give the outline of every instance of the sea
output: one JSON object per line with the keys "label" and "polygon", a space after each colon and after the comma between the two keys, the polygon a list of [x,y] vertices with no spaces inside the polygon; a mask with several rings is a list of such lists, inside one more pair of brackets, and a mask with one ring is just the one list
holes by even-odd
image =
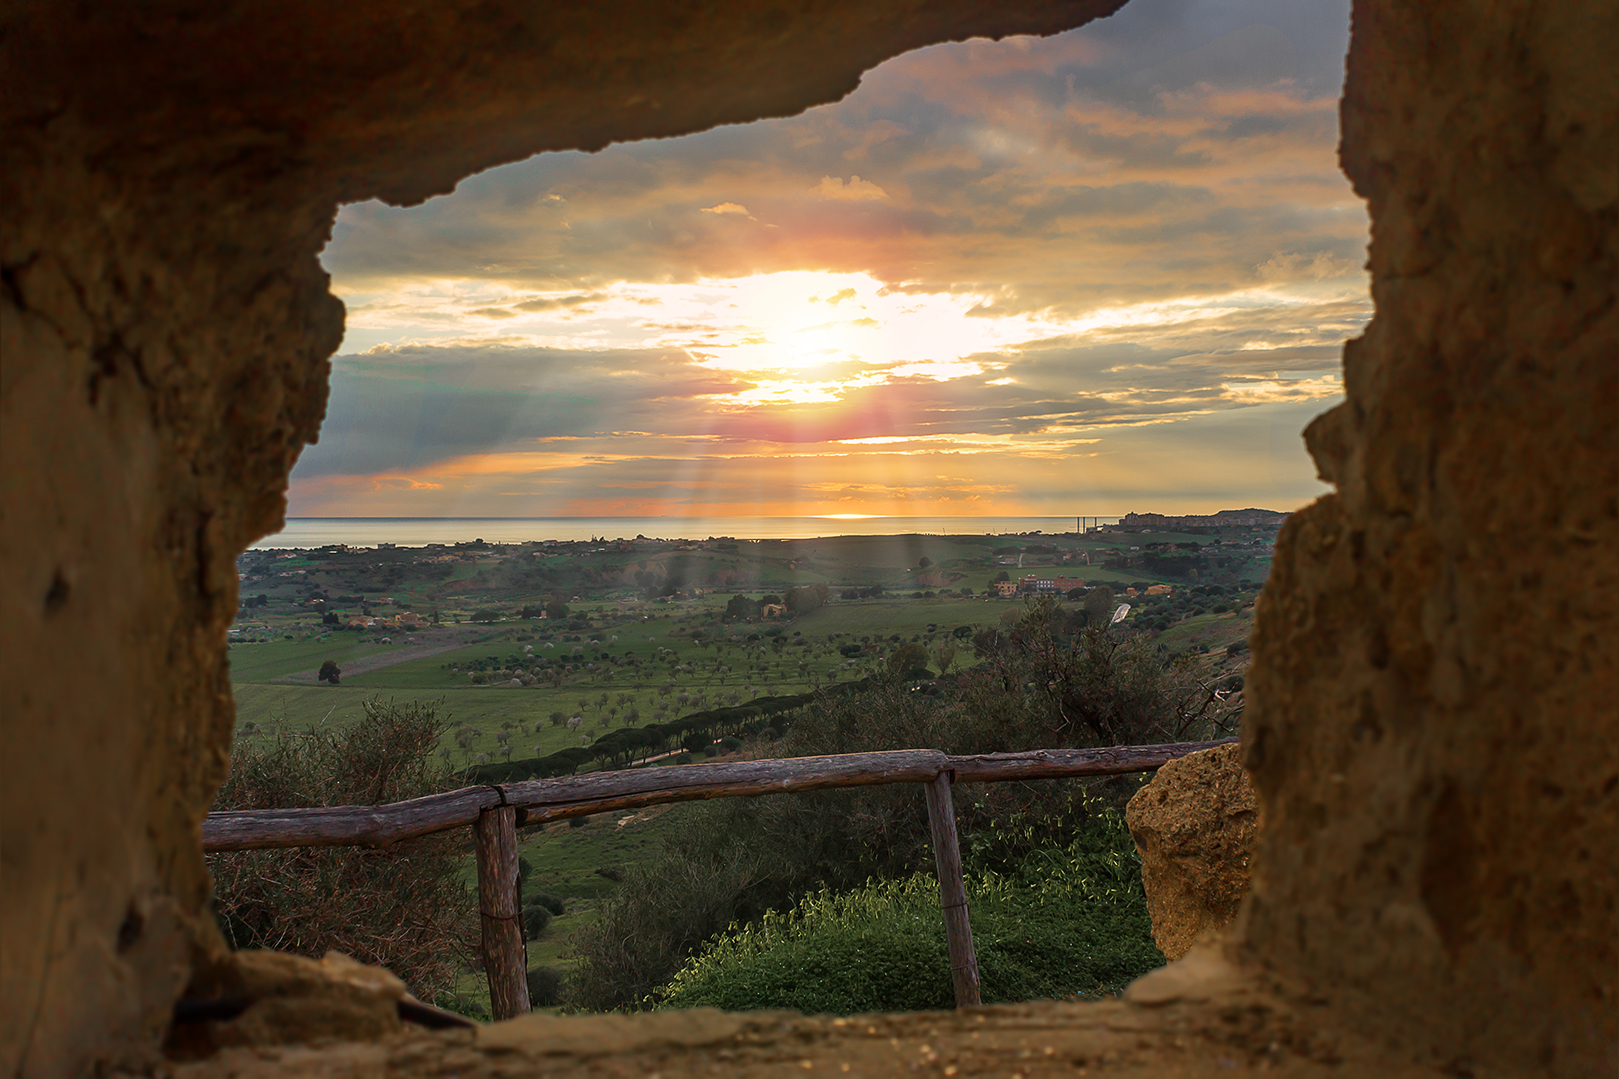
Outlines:
{"label": "sea", "polygon": [[[1078,532],[1078,518],[1041,516],[876,516],[853,518],[808,516],[780,517],[289,517],[283,530],[254,543],[253,548],[306,549],[338,544],[354,547],[375,547],[382,543],[407,548],[481,540],[492,543],[650,539],[802,539],[840,536],[918,534],[945,535],[1049,535]],[[1118,522],[1118,516],[1086,517],[1086,525]]]}

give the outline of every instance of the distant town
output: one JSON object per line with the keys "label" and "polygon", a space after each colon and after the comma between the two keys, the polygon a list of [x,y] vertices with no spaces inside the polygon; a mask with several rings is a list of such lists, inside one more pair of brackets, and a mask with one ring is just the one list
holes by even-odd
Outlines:
{"label": "distant town", "polygon": [[255,549],[238,559],[243,628],[269,603],[294,605],[318,616],[321,625],[411,631],[447,621],[485,621],[502,616],[545,618],[550,600],[666,603],[726,591],[785,591],[796,586],[823,585],[833,597],[851,599],[888,595],[921,599],[1075,594],[1103,584],[1126,595],[1166,595],[1181,587],[1258,588],[1268,573],[1271,550],[1286,513],[1246,508],[1207,515],[1128,514],[1113,524],[1078,517],[1074,533],[967,536],[852,536],[757,541],[717,535],[701,539],[624,538],[496,544],[477,539],[418,547],[329,545],[308,550]]}

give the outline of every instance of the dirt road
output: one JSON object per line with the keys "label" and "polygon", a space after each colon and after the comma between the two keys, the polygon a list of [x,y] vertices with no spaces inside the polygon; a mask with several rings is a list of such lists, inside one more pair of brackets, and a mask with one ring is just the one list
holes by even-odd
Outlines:
{"label": "dirt road", "polygon": [[[342,675],[347,678],[406,662],[428,657],[459,649],[487,639],[498,631],[480,626],[458,626],[413,632],[408,640],[393,644],[386,650],[360,659],[352,660],[342,665]],[[306,671],[270,679],[273,684],[318,684],[318,667]]]}

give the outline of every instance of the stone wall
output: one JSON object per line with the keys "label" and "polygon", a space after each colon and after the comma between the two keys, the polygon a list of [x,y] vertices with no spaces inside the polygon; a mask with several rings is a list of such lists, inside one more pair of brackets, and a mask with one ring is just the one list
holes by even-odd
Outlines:
{"label": "stone wall", "polygon": [[[94,10],[20,0],[0,11],[0,335],[0,475],[0,704],[5,720],[0,1066],[9,1074],[62,1075],[149,1052],[198,951],[211,949],[197,827],[225,762],[231,724],[223,630],[235,607],[233,555],[280,523],[287,470],[316,430],[342,314],[315,260],[341,200],[419,201],[476,170],[546,149],[583,148],[791,112],[845,94],[864,69],[904,49],[972,34],[1058,31],[1114,9],[1118,1],[763,4],[285,3],[97,5]],[[1258,622],[1246,750],[1267,819],[1242,932],[1242,953],[1374,1031],[1447,1063],[1567,1075],[1611,1071],[1615,1040],[1616,686],[1615,219],[1614,6],[1593,0],[1424,3],[1358,2],[1345,117],[1344,165],[1372,207],[1375,323],[1346,353],[1347,404],[1311,428],[1311,451],[1339,491],[1289,522]]]}
{"label": "stone wall", "polygon": [[865,69],[908,48],[972,35],[1057,32],[1116,9],[1123,0],[1005,5],[963,1],[775,7],[746,2],[573,4],[293,3],[97,5],[94,12],[23,0],[0,11],[0,116],[6,163],[0,174],[0,423],[4,484],[0,507],[0,703],[6,726],[0,925],[5,948],[0,1069],[7,1074],[62,1076],[153,1051],[196,957],[220,945],[204,912],[208,886],[197,830],[226,764],[233,717],[224,636],[236,607],[235,555],[281,525],[287,474],[324,414],[329,356],[340,342],[343,312],[317,262],[339,202],[376,196],[409,203],[449,189],[466,174],[545,149],[582,148],[795,112],[848,93]]}
{"label": "stone wall", "polygon": [[1346,402],[1312,424],[1306,438],[1321,474],[1339,489],[1288,521],[1256,620],[1243,745],[1266,814],[1244,926],[1246,952],[1351,1010],[1364,1026],[1447,1065],[1546,1075],[1616,1074],[1619,1039],[1615,897],[1619,890],[1619,742],[1614,733],[1619,687],[1619,324],[1616,231],[1619,191],[1614,69],[1617,8],[1601,2],[1427,3],[1357,2],[1343,116],[1342,164],[1371,210],[1374,322],[1345,351]]}

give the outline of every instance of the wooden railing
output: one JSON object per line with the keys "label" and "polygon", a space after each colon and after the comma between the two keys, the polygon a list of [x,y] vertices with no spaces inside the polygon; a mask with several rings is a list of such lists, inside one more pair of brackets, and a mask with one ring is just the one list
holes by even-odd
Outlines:
{"label": "wooden railing", "polygon": [[518,897],[517,829],[573,817],[682,801],[910,782],[924,784],[957,1007],[980,1003],[979,980],[968,915],[951,793],[953,783],[1064,778],[1149,771],[1183,755],[1233,742],[1234,738],[1202,742],[954,756],[934,750],[910,750],[639,769],[473,787],[381,806],[230,811],[209,814],[202,827],[205,852],[316,846],[379,846],[467,825],[475,832],[483,954],[494,1018],[508,1018],[529,1011],[525,954]]}

